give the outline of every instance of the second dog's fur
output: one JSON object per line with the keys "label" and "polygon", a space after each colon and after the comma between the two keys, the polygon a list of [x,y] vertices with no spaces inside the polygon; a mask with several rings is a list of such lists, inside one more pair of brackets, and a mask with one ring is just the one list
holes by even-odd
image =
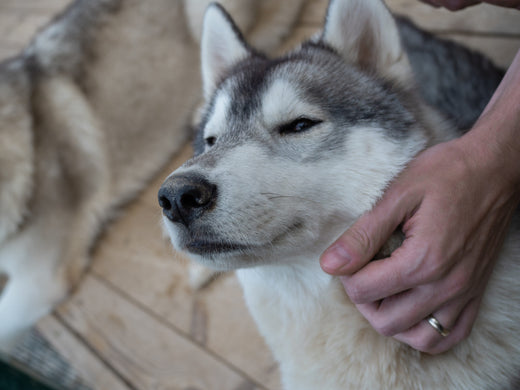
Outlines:
{"label": "second dog's fur", "polygon": [[[122,203],[132,198],[188,138],[187,125],[199,100],[200,80],[198,39],[202,12],[208,3],[203,0],[77,0],[37,34],[31,44],[18,56],[0,65],[0,350],[9,350],[28,327],[54,307],[78,281],[88,262],[89,249],[102,226]],[[303,1],[293,0],[290,7],[280,7],[276,1],[224,0],[224,4],[236,9],[234,13],[244,28],[251,30],[257,42],[266,50],[274,50],[290,29]],[[275,17],[284,17],[290,22],[272,31],[273,9],[280,12]],[[252,16],[259,12],[263,21],[257,23]]]}

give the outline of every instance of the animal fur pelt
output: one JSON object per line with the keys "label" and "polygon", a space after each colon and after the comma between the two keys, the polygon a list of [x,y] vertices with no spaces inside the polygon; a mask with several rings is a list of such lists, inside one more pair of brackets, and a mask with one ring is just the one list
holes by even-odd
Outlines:
{"label": "animal fur pelt", "polygon": [[[89,251],[101,229],[117,208],[133,197],[189,138],[188,123],[199,100],[200,82],[198,38],[202,13],[208,2],[201,0],[77,0],[40,31],[21,54],[0,64],[0,349],[9,350],[21,334],[39,318],[49,312],[78,282],[88,263]],[[302,0],[286,2],[251,0],[223,0],[242,26],[265,51],[275,49],[289,31],[301,8]],[[278,17],[290,22],[280,25]]]}

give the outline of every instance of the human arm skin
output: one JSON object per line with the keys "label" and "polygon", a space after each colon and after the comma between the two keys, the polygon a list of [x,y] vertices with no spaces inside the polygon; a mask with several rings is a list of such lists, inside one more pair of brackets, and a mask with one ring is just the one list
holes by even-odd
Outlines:
{"label": "human arm skin", "polygon": [[486,0],[482,1],[476,0],[419,0],[421,1],[437,7],[444,7],[451,10],[458,10],[474,5],[483,3],[487,3],[491,4],[505,7],[518,8],[520,9],[520,1],[516,0]]}
{"label": "human arm skin", "polygon": [[[391,336],[419,350],[432,354],[444,352],[454,346],[470,334],[486,286],[512,217],[520,201],[520,50],[501,83],[474,127],[462,137],[430,148],[419,155],[390,186],[376,206],[364,215],[321,256],[321,265],[324,271],[334,275],[340,275],[347,294],[376,330],[384,335]],[[370,261],[398,226],[402,227],[405,238],[403,244],[386,259]],[[451,333],[443,338],[423,319],[432,313]]]}

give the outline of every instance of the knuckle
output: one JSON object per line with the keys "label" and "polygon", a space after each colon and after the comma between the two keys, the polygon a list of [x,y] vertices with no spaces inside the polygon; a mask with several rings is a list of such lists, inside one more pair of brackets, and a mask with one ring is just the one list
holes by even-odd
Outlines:
{"label": "knuckle", "polygon": [[394,320],[390,319],[385,315],[374,313],[369,319],[371,326],[380,334],[387,337],[392,337],[396,335],[399,331],[399,325]]}
{"label": "knuckle", "polygon": [[380,334],[387,337],[391,337],[395,335],[396,333],[395,328],[389,324],[381,324],[377,326],[374,326],[374,329]]}
{"label": "knuckle", "polygon": [[420,337],[419,337],[413,340],[410,344],[413,348],[419,351],[426,353],[431,353],[435,350],[434,349],[438,342],[437,338],[436,340],[436,335],[432,335],[424,336]]}
{"label": "knuckle", "polygon": [[372,241],[369,235],[366,230],[359,227],[352,227],[349,231],[350,237],[352,240],[355,247],[364,252],[372,250]]}
{"label": "knuckle", "polygon": [[434,257],[429,263],[427,269],[427,273],[430,279],[438,279],[445,275],[445,266],[444,262],[437,257]]}
{"label": "knuckle", "polygon": [[461,296],[467,294],[471,289],[471,275],[466,270],[462,269],[456,271],[448,278],[446,283],[445,290],[446,294],[452,298]]}
{"label": "knuckle", "polygon": [[461,330],[457,332],[455,332],[454,343],[456,344],[466,339],[471,335],[472,331],[472,326],[468,326],[466,327],[465,327]]}
{"label": "knuckle", "polygon": [[432,253],[423,260],[424,271],[423,274],[425,280],[429,282],[441,279],[445,276],[449,269],[449,261],[443,256],[439,254],[434,252]]}
{"label": "knuckle", "polygon": [[426,259],[425,254],[425,250],[418,250],[418,254],[415,256],[409,259],[407,268],[404,269],[403,274],[403,278],[410,280],[418,277],[419,275],[424,274],[424,271]]}
{"label": "knuckle", "polygon": [[472,327],[469,327],[465,329],[464,330],[461,334],[460,338],[459,338],[455,341],[458,343],[466,339],[471,335],[472,331]]}
{"label": "knuckle", "polygon": [[394,329],[391,324],[390,324],[382,319],[377,317],[375,318],[371,318],[369,321],[371,325],[377,333],[387,337],[391,337],[395,335],[395,333]]}
{"label": "knuckle", "polygon": [[355,304],[363,303],[362,302],[363,293],[361,290],[355,283],[351,282],[344,285],[345,290],[351,301]]}
{"label": "knuckle", "polygon": [[442,278],[446,273],[449,268],[449,262],[439,251],[432,248],[426,244],[416,248],[416,254],[415,258],[410,258],[409,266],[404,277],[422,282],[423,283],[431,282]]}

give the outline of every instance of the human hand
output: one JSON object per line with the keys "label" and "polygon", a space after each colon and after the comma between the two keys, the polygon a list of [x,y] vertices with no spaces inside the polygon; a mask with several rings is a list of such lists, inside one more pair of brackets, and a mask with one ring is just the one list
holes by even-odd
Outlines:
{"label": "human hand", "polygon": [[[375,207],[363,216],[325,252],[321,259],[322,268],[328,273],[340,275],[347,294],[375,329],[383,335],[391,336],[419,350],[434,354],[448,350],[470,334],[486,286],[508,227],[512,215],[518,204],[519,199],[513,175],[501,166],[502,158],[484,145],[473,142],[475,137],[466,135],[462,138],[432,147],[419,155],[389,188]],[[392,233],[400,225],[405,236],[403,244],[386,259],[370,261]],[[452,333],[443,338],[424,319],[431,314]],[[486,120],[480,126],[488,126]]]}
{"label": "human hand", "polygon": [[474,5],[482,3],[487,3],[500,6],[514,8],[520,8],[520,0],[457,0],[419,0],[426,3],[427,3],[436,7],[441,7],[441,6],[453,11],[458,10]]}

